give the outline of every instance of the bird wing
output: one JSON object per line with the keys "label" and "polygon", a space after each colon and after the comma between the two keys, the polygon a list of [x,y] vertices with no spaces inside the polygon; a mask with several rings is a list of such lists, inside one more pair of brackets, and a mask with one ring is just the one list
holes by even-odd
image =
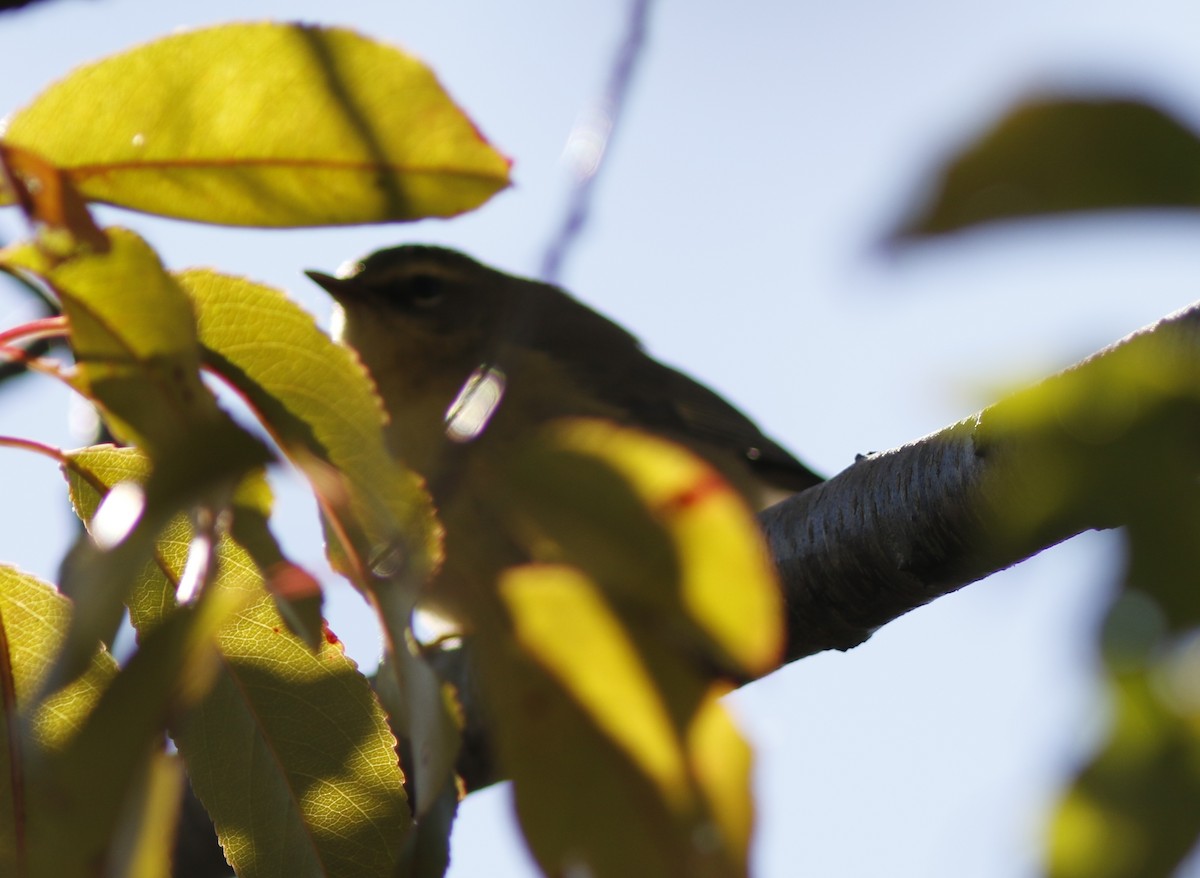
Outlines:
{"label": "bird wing", "polygon": [[[737,449],[760,480],[786,491],[801,491],[824,481],[784,448],[764,434],[755,423],[718,394],[683,373],[648,356],[635,336],[590,308],[555,289],[540,284],[525,290],[522,332],[533,346],[562,363],[581,387],[620,410],[630,412],[629,422],[684,442],[709,444],[715,448]],[[570,307],[558,301],[553,321],[540,319],[538,296],[564,296]]]}
{"label": "bird wing", "polygon": [[716,446],[738,449],[759,478],[778,487],[798,492],[823,481],[783,447],[764,434],[754,422],[718,394],[681,372],[652,359],[646,359],[636,371],[646,373],[630,375],[626,390],[634,400],[632,404],[640,413],[643,422],[668,434],[674,433],[711,443]]}

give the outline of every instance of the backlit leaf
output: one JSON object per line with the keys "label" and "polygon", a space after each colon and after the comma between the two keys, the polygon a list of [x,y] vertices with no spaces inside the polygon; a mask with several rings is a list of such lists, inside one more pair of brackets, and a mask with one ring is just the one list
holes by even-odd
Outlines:
{"label": "backlit leaf", "polygon": [[[687,625],[700,632],[742,673],[761,675],[778,665],[783,643],[782,598],[755,519],[741,497],[704,461],[673,443],[602,421],[565,421],[549,429],[544,444],[526,459],[513,488],[519,501],[529,506],[537,524],[567,546],[571,560],[619,590],[621,599],[656,604],[664,626]],[[667,545],[657,542],[656,532],[665,536]],[[596,471],[597,464],[607,470],[608,476]],[[614,475],[625,488],[614,485]]]}
{"label": "backlit leaf", "polygon": [[[243,878],[281,874],[333,876],[390,876],[399,857],[410,820],[394,751],[395,742],[369,686],[331,635],[315,654],[286,627],[248,554],[227,538],[217,545],[219,574],[211,589],[237,596],[245,605],[216,635],[220,657],[210,691],[171,725],[194,787],[215,822],[227,856]],[[185,520],[177,519],[158,541],[156,565],[147,568],[135,588],[129,614],[140,631],[156,631],[178,615],[173,596],[193,537]],[[135,477],[146,465],[135,450],[98,447],[72,455],[72,500],[85,517],[100,501],[95,487]],[[262,502],[243,496],[243,503]]]}
{"label": "backlit leaf", "polygon": [[1139,878],[1143,876],[1172,874],[1200,837],[1200,731],[1200,711],[1194,697],[1200,678],[1193,655],[1188,705],[1164,703],[1147,674],[1125,673],[1114,679],[1115,729],[1110,741],[1070,788],[1051,824],[1049,875],[1053,878]]}
{"label": "backlit leaf", "polygon": [[419,756],[414,766],[418,814],[431,807],[450,778],[458,749],[457,723],[445,704],[440,683],[409,648],[407,631],[413,606],[440,552],[440,536],[429,498],[417,477],[397,464],[384,445],[382,429],[384,413],[367,374],[350,350],[334,343],[316,327],[312,318],[280,292],[246,280],[201,270],[182,272],[178,278],[194,301],[206,360],[247,399],[284,451],[311,481],[327,518],[331,561],[372,597],[397,660],[387,667],[401,676],[403,696],[414,700],[409,710],[393,711],[393,718],[409,717],[402,732]]}
{"label": "backlit leaf", "polygon": [[[140,641],[139,649],[111,681],[80,728],[65,745],[38,763],[30,785],[51,804],[57,825],[40,841],[46,852],[43,873],[47,878],[91,874],[96,862],[125,860],[137,849],[145,847],[138,834],[146,822],[139,814],[156,757],[161,754],[168,718],[202,696],[213,677],[214,631],[236,608],[237,596],[209,591],[196,606],[176,614]],[[55,842],[66,834],[72,839],[68,846]]]}
{"label": "backlit leaf", "polygon": [[205,506],[217,515],[240,478],[270,459],[265,447],[238,427],[219,407],[200,377],[200,348],[192,303],[178,283],[164,270],[155,253],[138,235],[115,228],[108,232],[109,249],[102,253],[81,251],[58,259],[31,245],[9,248],[0,255],[5,264],[34,274],[54,290],[68,319],[69,339],[77,364],[70,377],[72,385],[99,406],[115,436],[144,448],[153,459],[152,475],[141,485],[115,534],[103,528],[100,540],[80,540],[64,565],[63,590],[80,603],[51,684],[60,685],[81,671],[96,642],[114,636],[134,574],[148,560],[159,531],[175,513]]}
{"label": "backlit leaf", "polygon": [[172,852],[175,840],[182,794],[186,783],[182,762],[177,757],[163,753],[156,753],[147,769],[133,801],[123,810],[110,860],[112,873],[127,878],[157,878],[170,873]]}
{"label": "backlit leaf", "polygon": [[718,690],[689,655],[668,650],[647,660],[655,634],[654,624],[619,616],[606,602],[600,587],[569,566],[531,565],[508,570],[500,582],[501,595],[513,620],[512,643],[488,634],[477,637],[486,692],[492,709],[500,758],[513,781],[518,813],[531,848],[546,874],[571,874],[573,870],[600,878],[642,874],[683,878],[745,876],[749,824],[749,751],[714,698]]}
{"label": "backlit leaf", "polygon": [[1049,842],[1049,873],[1057,878],[1121,878],[1172,874],[1200,838],[1200,771],[1200,653],[1196,646],[1200,623],[1200,497],[1196,449],[1200,434],[1200,365],[1193,326],[1178,317],[1151,333],[1140,334],[1060,375],[1011,396],[985,410],[974,425],[977,453],[1017,450],[1020,464],[982,486],[989,503],[989,536],[993,539],[1119,524],[1126,547],[1119,591],[1100,638],[1112,708],[1112,727],[1102,749],[1081,770],[1054,814]]}
{"label": "backlit leaf", "polygon": [[500,591],[514,621],[514,637],[519,646],[570,692],[571,699],[637,764],[640,770],[658,786],[660,797],[678,806],[686,794],[686,770],[668,712],[633,643],[594,585],[582,574],[570,567],[530,566],[512,569],[499,582]]}
{"label": "backlit leaf", "polygon": [[753,813],[749,783],[751,753],[717,698],[730,687],[721,677],[764,673],[777,662],[782,638],[781,601],[756,522],[742,498],[702,461],[672,443],[605,422],[576,420],[553,424],[533,447],[508,454],[501,484],[511,529],[543,563],[514,567],[499,576],[496,618],[475,616],[474,645],[480,652],[479,669],[495,723],[502,768],[511,776],[523,829],[542,867],[551,875],[579,871],[594,875],[739,876],[746,872]]}
{"label": "backlit leaf", "polygon": [[4,142],[35,152],[62,168],[87,199],[180,218],[231,225],[298,226],[366,223],[453,215],[476,207],[508,185],[508,161],[489,145],[422,63],[399,50],[344,29],[281,23],[239,23],[174,34],[77,69],[9,119]]}
{"label": "backlit leaf", "polygon": [[0,567],[0,662],[0,874],[48,874],[47,869],[57,858],[63,835],[80,830],[65,820],[60,808],[33,780],[44,757],[60,750],[76,735],[116,672],[116,664],[104,650],[94,651],[87,673],[36,706],[33,702],[54,662],[69,625],[71,606],[52,586],[9,567]]}
{"label": "backlit leaf", "polygon": [[95,401],[107,415],[114,433],[127,441],[162,450],[186,432],[221,420],[214,399],[199,379],[200,353],[191,303],[175,281],[166,273],[154,251],[135,232],[110,228],[108,253],[80,253],[61,261],[49,260],[33,246],[23,245],[0,251],[0,258],[6,265],[31,272],[55,290],[69,323],[71,348],[79,367],[72,383],[79,391]]}
{"label": "backlit leaf", "polygon": [[60,253],[68,253],[76,247],[85,246],[97,252],[106,252],[109,246],[108,239],[92,218],[85,202],[66,173],[34,153],[0,141],[0,164],[3,168],[0,178],[13,187],[12,197],[18,203],[28,219],[39,231],[39,243]]}

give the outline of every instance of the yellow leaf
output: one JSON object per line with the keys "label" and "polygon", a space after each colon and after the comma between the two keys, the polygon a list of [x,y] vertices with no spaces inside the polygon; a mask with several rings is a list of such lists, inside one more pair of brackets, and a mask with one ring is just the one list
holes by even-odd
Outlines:
{"label": "yellow leaf", "polygon": [[784,640],[782,597],[756,521],[741,497],[704,461],[674,443],[605,422],[578,420],[561,423],[550,430],[551,446],[599,459],[625,479],[661,526],[668,532],[674,545],[679,579],[678,596],[688,617],[699,625],[724,653],[750,674],[763,674],[777,666]]}
{"label": "yellow leaf", "polygon": [[[214,821],[227,856],[240,875],[315,874],[334,876],[392,876],[411,824],[395,750],[396,743],[368,683],[328,631],[316,653],[286,628],[249,555],[231,539],[221,539],[216,546],[217,575],[207,593],[236,605],[236,612],[224,620],[215,638],[220,655],[210,688],[172,716],[171,733],[186,761],[191,782]],[[133,590],[129,615],[144,641],[179,615],[172,595],[188,561],[193,532],[187,520],[178,516],[156,542],[155,564],[146,566]],[[146,460],[134,449],[96,447],[71,453],[68,474],[75,508],[86,521],[112,483],[140,478],[146,471]],[[244,484],[237,497],[248,506],[267,504],[262,483]]]}
{"label": "yellow leaf", "polygon": [[678,804],[686,797],[686,771],[669,714],[635,648],[619,621],[609,609],[593,583],[575,569],[563,566],[533,565],[510,569],[500,580],[500,593],[511,615],[517,643],[555,678],[603,731],[623,749],[657,785],[663,798]]}
{"label": "yellow leaf", "polygon": [[690,765],[713,819],[709,842],[715,846],[720,840],[733,851],[738,861],[745,862],[748,856],[754,820],[754,801],[749,782],[753,759],[751,748],[741,736],[728,712],[720,703],[719,697],[728,691],[728,685],[714,684],[699,705],[688,732],[687,746]]}
{"label": "yellow leaf", "polygon": [[102,253],[79,253],[65,260],[51,261],[33,246],[19,245],[0,251],[0,263],[34,273],[55,290],[69,323],[71,347],[78,365],[71,383],[101,407],[115,433],[124,440],[142,445],[156,453],[203,435],[203,444],[229,443],[223,453],[232,457],[235,450],[253,457],[250,443],[221,411],[200,377],[200,349],[192,304],[180,286],[164,269],[150,245],[130,230],[115,228],[108,230],[109,249]]}
{"label": "yellow leaf", "polygon": [[684,699],[678,691],[665,692],[655,674],[665,663],[644,661],[636,636],[605,602],[599,587],[571,567],[531,565],[510,570],[503,578],[499,590],[512,621],[512,639],[506,640],[493,630],[475,640],[501,758],[513,781],[518,814],[531,848],[546,874],[586,874],[599,878],[653,875],[662,878],[745,878],[746,844],[751,819],[747,749],[714,700],[717,692],[696,679],[689,662],[676,660],[673,677],[699,698]]}
{"label": "yellow leaf", "polygon": [[[367,223],[452,215],[475,208],[509,184],[507,159],[493,149],[421,62],[399,50],[344,29],[277,23],[238,23],[171,35],[73,71],[10,118],[4,142],[36,152],[62,169],[86,198],[152,213],[212,223],[280,227]],[[11,204],[14,193],[0,193]]]}

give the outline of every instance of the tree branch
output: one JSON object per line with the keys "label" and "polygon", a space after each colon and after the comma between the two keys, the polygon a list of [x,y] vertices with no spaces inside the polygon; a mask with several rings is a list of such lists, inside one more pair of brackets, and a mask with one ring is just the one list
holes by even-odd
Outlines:
{"label": "tree branch", "polygon": [[[1070,390],[1149,353],[1168,358],[1171,368],[1197,386],[1200,373],[1200,306],[1199,302],[1116,343],[1026,392],[1007,399],[939,432],[899,448],[861,458],[833,479],[764,511],[759,517],[783,581],[788,617],[787,663],[826,649],[846,650],[866,641],[877,628],[911,610],[1031,556],[1084,530],[1116,526],[1122,522],[1112,504],[1098,503],[1067,509],[1050,508],[1034,450],[1048,437],[1023,433],[1023,411],[1029,394]],[[1099,439],[1083,424],[1063,423],[1056,439],[1094,448]],[[1039,523],[1036,528],[1013,534],[1011,510],[1017,507]],[[1103,487],[1115,474],[1097,471],[1096,482]]]}

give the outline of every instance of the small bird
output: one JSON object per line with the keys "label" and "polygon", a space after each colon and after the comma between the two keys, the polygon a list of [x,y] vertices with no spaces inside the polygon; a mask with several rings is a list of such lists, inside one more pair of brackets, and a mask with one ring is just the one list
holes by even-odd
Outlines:
{"label": "small bird", "polygon": [[445,528],[445,563],[426,596],[424,608],[468,630],[493,621],[494,581],[502,570],[532,560],[529,548],[515,532],[501,475],[542,425],[565,416],[603,418],[680,443],[713,465],[752,507],[759,508],[822,481],[718,394],[649,356],[631,334],[555,286],[498,272],[454,250],[411,244],[379,251],[331,276],[310,270],[308,276],[332,295],[341,308],[334,321],[335,336],[356,350],[375,382],[391,421],[384,431],[392,453],[425,479]]}
{"label": "small bird", "polygon": [[[823,481],[718,394],[648,355],[634,336],[557,287],[499,272],[455,251],[432,246],[408,245],[381,250],[345,267],[336,277],[310,270],[305,273],[334,297],[341,309],[340,340],[356,349],[375,382],[391,418],[388,437],[394,453],[427,479],[437,499],[438,484],[453,475],[443,470],[450,439],[498,442],[525,434],[554,418],[591,415],[642,429],[682,444],[714,465],[756,509]],[[485,422],[458,429],[451,414],[475,392],[492,405],[475,416]]]}

